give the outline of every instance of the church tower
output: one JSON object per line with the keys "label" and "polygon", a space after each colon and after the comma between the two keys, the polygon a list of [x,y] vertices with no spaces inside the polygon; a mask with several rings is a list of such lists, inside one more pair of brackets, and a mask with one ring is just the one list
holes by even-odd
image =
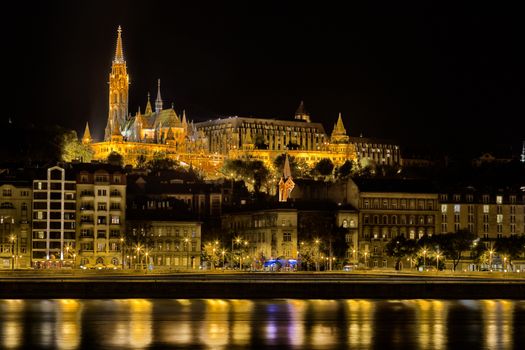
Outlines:
{"label": "church tower", "polygon": [[122,33],[121,27],[119,25],[117,32],[117,39],[115,55],[112,65],[111,73],[109,75],[109,111],[107,125],[105,131],[105,140],[110,140],[114,129],[114,125],[116,120],[118,125],[124,125],[128,114],[128,100],[129,78],[126,67],[126,62],[124,58],[121,32]]}
{"label": "church tower", "polygon": [[339,113],[338,119],[336,125],[335,123],[334,128],[331,135],[331,139],[332,143],[348,143],[349,141],[349,137],[346,132],[346,130],[343,123],[341,113]]}

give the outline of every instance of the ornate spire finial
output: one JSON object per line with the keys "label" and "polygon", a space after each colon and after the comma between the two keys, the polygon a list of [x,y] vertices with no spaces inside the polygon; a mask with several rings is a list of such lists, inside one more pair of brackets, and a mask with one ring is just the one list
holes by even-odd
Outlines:
{"label": "ornate spire finial", "polygon": [[152,108],[150,100],[150,92],[148,92],[147,97],[147,103],[145,111],[145,115],[149,115],[152,114]]}
{"label": "ornate spire finial", "polygon": [[158,87],[157,96],[155,104],[155,109],[156,113],[160,113],[158,112],[162,111],[163,106],[162,97],[161,99],[160,84],[160,79],[158,79]]}
{"label": "ornate spire finial", "polygon": [[116,47],[115,56],[114,62],[119,63],[124,63],[123,47],[122,43],[122,39],[121,35],[122,31],[120,24],[117,31],[118,32],[117,41]]}

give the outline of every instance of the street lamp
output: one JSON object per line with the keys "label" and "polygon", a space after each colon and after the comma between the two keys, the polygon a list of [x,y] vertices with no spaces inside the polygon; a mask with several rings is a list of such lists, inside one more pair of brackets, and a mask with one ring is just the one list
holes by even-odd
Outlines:
{"label": "street lamp", "polygon": [[76,253],[73,253],[73,269],[75,269],[76,261]]}
{"label": "street lamp", "polygon": [[225,252],[226,254],[225,250],[222,250],[221,255],[222,253],[222,268],[224,271],[225,259]]}
{"label": "street lamp", "polygon": [[426,269],[426,252],[427,252],[425,248],[423,251],[424,262],[423,267],[423,271],[427,270]]}
{"label": "street lamp", "polygon": [[436,265],[437,271],[439,271],[439,261],[440,253],[438,252],[436,256],[436,262],[437,260]]}
{"label": "street lamp", "polygon": [[367,258],[368,252],[365,251],[364,254],[364,262],[366,268],[367,266]]}
{"label": "street lamp", "polygon": [[12,251],[11,249],[12,255],[12,270],[14,270],[15,260],[15,243],[16,237],[13,233],[10,237],[11,242],[12,246]]}
{"label": "street lamp", "polygon": [[187,237],[185,238],[184,239],[184,243],[185,241],[187,256],[186,254],[187,262],[187,269],[189,269],[189,247],[188,242],[189,244],[189,238]]}
{"label": "street lamp", "polygon": [[238,244],[237,245],[241,243],[241,239],[238,235],[237,237],[232,239],[232,268],[234,265],[234,260],[235,256],[234,251],[234,243]]}
{"label": "street lamp", "polygon": [[122,270],[124,270],[124,238],[122,237],[120,238],[121,248],[121,258]]}
{"label": "street lamp", "polygon": [[354,249],[352,250],[353,254],[353,260],[355,263],[356,257],[356,250]]}
{"label": "street lamp", "polygon": [[493,261],[492,259],[494,251],[495,250],[491,249],[489,251],[489,270],[492,271],[492,261]]}
{"label": "street lamp", "polygon": [[319,260],[320,252],[319,245],[320,241],[319,239],[315,239],[314,244],[315,242],[317,254],[316,265],[316,269],[318,272],[320,268],[319,267]]}

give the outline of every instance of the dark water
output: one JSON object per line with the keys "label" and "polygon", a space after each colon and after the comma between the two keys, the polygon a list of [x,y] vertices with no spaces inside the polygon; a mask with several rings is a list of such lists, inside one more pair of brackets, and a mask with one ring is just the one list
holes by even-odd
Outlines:
{"label": "dark water", "polygon": [[470,300],[449,301],[433,300],[259,300],[150,300],[140,299],[118,300],[65,300],[0,300],[0,347],[5,349],[24,348],[32,349],[47,348],[72,349],[160,349],[171,348],[194,349],[385,349],[440,349],[444,348],[465,349],[525,349],[525,301],[491,300],[474,301]]}

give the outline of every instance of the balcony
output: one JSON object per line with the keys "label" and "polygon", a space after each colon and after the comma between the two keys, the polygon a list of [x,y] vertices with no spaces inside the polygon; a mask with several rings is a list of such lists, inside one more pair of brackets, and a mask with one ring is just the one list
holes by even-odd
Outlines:
{"label": "balcony", "polygon": [[83,191],[80,193],[80,197],[82,198],[93,197],[94,199],[94,192],[92,191]]}
{"label": "balcony", "polygon": [[110,193],[110,197],[121,197],[121,193],[118,191],[111,191]]}

